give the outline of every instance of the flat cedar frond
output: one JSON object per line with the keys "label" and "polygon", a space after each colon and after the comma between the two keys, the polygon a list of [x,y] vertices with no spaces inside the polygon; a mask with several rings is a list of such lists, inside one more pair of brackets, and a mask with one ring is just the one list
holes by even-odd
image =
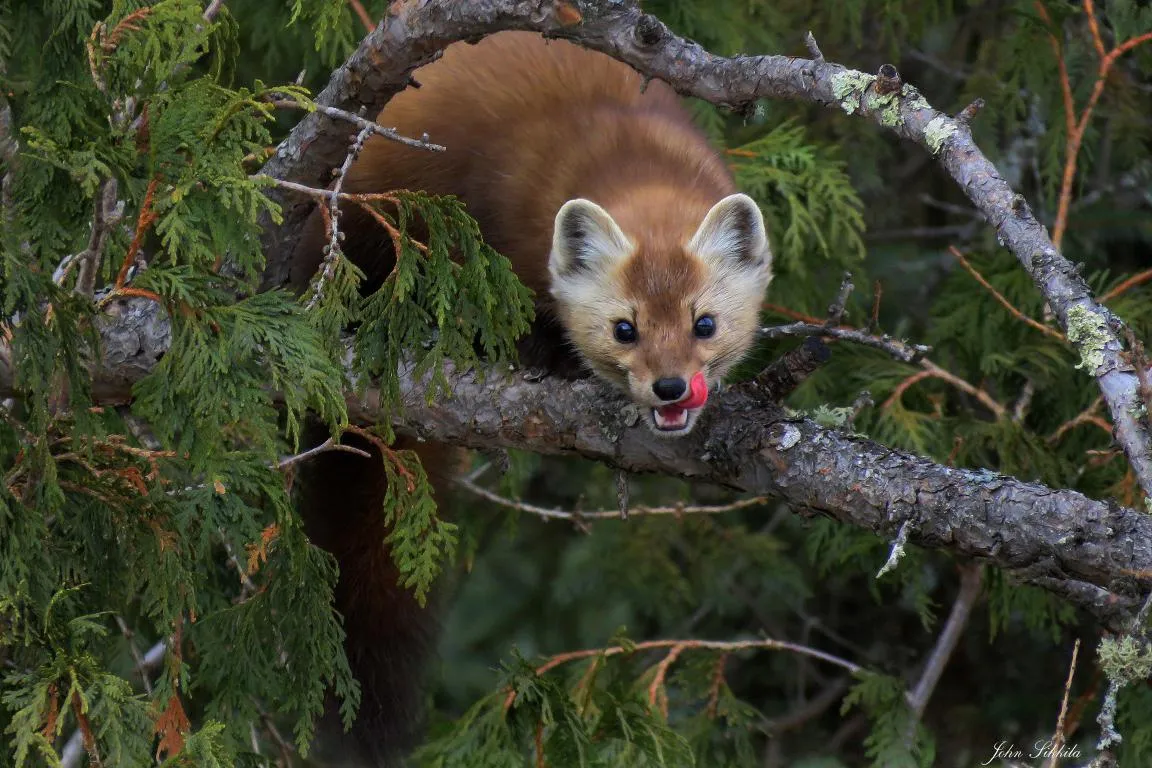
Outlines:
{"label": "flat cedar frond", "polygon": [[836,158],[835,150],[809,142],[803,127],[787,121],[751,143],[729,151],[737,179],[742,187],[757,198],[764,209],[777,266],[797,276],[810,275],[812,260],[831,261],[838,267],[851,266],[863,256],[863,206],[846,172],[846,165]]}
{"label": "flat cedar frond", "polygon": [[[389,415],[400,406],[399,369],[425,383],[428,398],[451,396],[449,370],[508,363],[532,317],[532,298],[459,201],[403,190],[377,211],[397,243],[397,267],[374,295],[360,296],[362,272],[337,258],[314,307],[280,291],[257,292],[265,265],[261,242],[282,217],[267,180],[252,175],[300,116],[269,103],[283,97],[307,107],[364,33],[349,0],[226,0],[206,24],[204,0],[46,0],[0,4],[0,333],[13,379],[0,411],[0,767],[55,764],[72,735],[107,766],[168,765],[230,767],[306,756],[333,695],[346,726],[360,703],[335,605],[337,562],[311,542],[291,501],[291,473],[277,469],[310,417],[346,429],[345,333],[354,326],[355,379],[382,392],[380,437],[390,491],[381,508],[400,582],[423,602],[462,553],[470,571],[444,612],[443,667],[418,765],[437,768],[718,766],[921,767],[940,757],[985,761],[1007,721],[1025,744],[1051,735],[1070,640],[1100,631],[1060,598],[988,568],[985,594],[922,722],[914,724],[904,696],[932,649],[955,591],[955,559],[908,544],[897,568],[876,579],[892,548],[893,530],[867,531],[770,503],[723,512],[541,525],[531,514],[477,502],[443,515],[416,456],[388,448]],[[846,268],[860,279],[843,324],[933,346],[925,362],[900,363],[873,349],[831,342],[832,358],[787,399],[792,415],[963,469],[990,485],[1010,474],[1133,506],[1145,503],[1093,378],[1056,334],[1041,292],[921,148],[832,110],[765,100],[722,108],[693,101],[697,121],[766,214],[777,265],[764,319],[823,317]],[[1148,278],[1152,44],[1126,49],[1100,81],[1100,52],[1152,32],[1149,3],[1010,0],[990,14],[988,3],[643,0],[643,9],[716,53],[803,55],[808,28],[831,59],[872,72],[885,61],[949,115],[979,97],[988,103],[970,124],[976,139],[1040,221],[1065,235],[1058,245],[1108,309],[1145,343],[1152,337],[1152,279]],[[611,509],[618,503],[614,469],[581,461],[515,452],[475,459],[509,471],[480,478],[501,494],[552,509]],[[101,353],[97,330],[144,307],[170,318],[168,351],[127,401],[95,402],[89,366]],[[757,641],[764,635],[803,642],[884,674],[821,670],[784,653],[644,646],[660,636]],[[1152,692],[1138,679],[1115,695],[1119,765],[1152,765]],[[1075,670],[1065,728],[1087,762],[1110,681],[1096,660]],[[732,492],[658,476],[625,478],[634,505],[729,502]],[[76,289],[103,195],[115,191],[90,296]],[[1069,164],[1070,137],[1099,82],[1099,101]],[[794,342],[759,348],[744,370],[757,373]],[[385,18],[388,0],[358,0],[372,20]],[[862,711],[867,731],[836,739]],[[1139,573],[1114,593],[1137,600]],[[843,417],[866,389],[876,404]],[[709,446],[699,461],[739,460]],[[569,2],[587,19],[602,4]],[[871,504],[887,488],[860,488]],[[982,278],[957,265],[951,245]]]}
{"label": "flat cedar frond", "polygon": [[866,753],[876,768],[928,768],[935,763],[935,748],[931,737],[922,724],[913,718],[905,699],[905,686],[902,680],[879,674],[866,673],[859,676],[859,680],[844,699],[841,709],[842,713],[854,707],[862,709],[872,722],[872,728],[864,743]]}
{"label": "flat cedar frond", "polygon": [[[395,266],[381,288],[366,301],[361,312],[362,323],[356,333],[357,367],[370,376],[383,375],[380,381],[382,405],[387,409],[397,406],[399,395],[398,379],[394,376],[405,353],[412,356],[414,378],[427,377],[427,398],[450,394],[443,364],[450,361],[460,368],[515,359],[515,340],[526,331],[533,314],[529,291],[515,277],[507,260],[483,243],[475,222],[455,198],[438,198],[415,192],[397,192],[398,210],[392,225],[399,231],[401,247]],[[416,220],[428,231],[427,243],[418,243],[407,233]]]}

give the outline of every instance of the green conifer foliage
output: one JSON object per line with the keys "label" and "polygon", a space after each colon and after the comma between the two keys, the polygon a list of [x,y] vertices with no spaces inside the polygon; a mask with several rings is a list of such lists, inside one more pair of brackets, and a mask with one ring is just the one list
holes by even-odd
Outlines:
{"label": "green conifer foliage", "polygon": [[[444,624],[427,741],[412,759],[419,766],[965,766],[985,763],[1001,740],[1024,747],[1052,735],[1074,639],[1083,641],[1065,725],[1085,764],[1102,731],[1094,718],[1113,703],[1121,767],[1152,761],[1152,711],[1146,646],[1131,640],[1101,640],[1100,628],[1057,596],[983,566],[981,595],[921,720],[908,702],[958,595],[957,560],[909,545],[887,571],[894,533],[858,530],[763,498],[731,507],[731,492],[658,477],[628,477],[631,505],[669,508],[623,521],[587,516],[547,524],[521,507],[474,502],[439,511],[416,455],[389,449],[402,365],[432,399],[447,399],[449,368],[507,366],[532,319],[531,298],[458,201],[404,190],[367,202],[397,246],[397,265],[376,292],[361,296],[362,275],[336,247],[304,295],[256,290],[264,265],[261,222],[281,221],[260,163],[300,118],[315,93],[358,43],[362,24],[349,0],[228,0],[208,22],[201,0],[50,0],[0,3],[0,105],[12,128],[0,141],[0,334],[11,353],[12,396],[0,404],[0,765],[57,765],[72,739],[72,764],[233,766],[308,760],[329,693],[348,724],[363,694],[344,655],[342,618],[332,609],[337,562],[308,539],[290,497],[304,419],[379,442],[390,489],[383,510],[401,583],[422,601],[443,594]],[[692,101],[698,121],[765,212],[776,257],[765,322],[823,321],[846,269],[857,283],[844,324],[932,345],[926,361],[910,364],[846,341],[786,402],[795,413],[946,464],[981,470],[991,485],[1005,474],[1143,508],[1140,487],[1113,441],[1097,387],[1029,279],[925,153],[839,111],[765,101],[737,114]],[[988,103],[972,122],[979,143],[1045,222],[1103,302],[1145,340],[1152,338],[1150,294],[1152,43],[1127,48],[1101,79],[1101,52],[1152,33],[1152,9],[1137,0],[1096,3],[1060,2],[849,2],[648,0],[643,8],[715,52],[807,55],[802,36],[811,28],[827,59],[869,71],[890,62],[936,106],[956,113],[978,96]],[[616,510],[616,476],[607,466],[513,451],[475,481],[506,497],[564,511]],[[104,324],[147,311],[167,315],[171,344],[125,403],[104,401],[89,375]],[[345,401],[370,387],[382,396],[376,425],[350,425]],[[749,375],[796,344],[761,344],[741,373]],[[1070,177],[1068,149],[1083,117],[1082,145]],[[386,0],[360,0],[372,19],[386,12]]]}

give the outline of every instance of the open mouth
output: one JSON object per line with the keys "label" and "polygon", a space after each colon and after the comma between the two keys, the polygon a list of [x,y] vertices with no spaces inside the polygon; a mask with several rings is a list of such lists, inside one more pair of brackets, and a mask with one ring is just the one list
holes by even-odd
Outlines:
{"label": "open mouth", "polygon": [[702,372],[697,372],[691,380],[689,393],[687,397],[675,403],[651,409],[654,428],[659,432],[672,433],[686,432],[693,424],[696,416],[706,403],[708,396],[708,390],[706,381]]}

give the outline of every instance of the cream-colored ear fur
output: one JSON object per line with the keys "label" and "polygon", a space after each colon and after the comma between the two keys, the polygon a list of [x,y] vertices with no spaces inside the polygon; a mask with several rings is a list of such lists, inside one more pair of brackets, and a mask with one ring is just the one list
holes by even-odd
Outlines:
{"label": "cream-colored ear fur", "polygon": [[688,244],[688,249],[707,261],[717,261],[719,266],[765,269],[770,269],[772,257],[762,213],[754,201],[748,195],[737,193],[723,198],[712,207]]}
{"label": "cream-colored ear fur", "polygon": [[593,202],[583,199],[574,199],[565,203],[560,209],[555,219],[552,249],[549,261],[549,268],[554,280],[572,276],[581,271],[591,271],[626,257],[632,249],[632,245],[608,212]]}

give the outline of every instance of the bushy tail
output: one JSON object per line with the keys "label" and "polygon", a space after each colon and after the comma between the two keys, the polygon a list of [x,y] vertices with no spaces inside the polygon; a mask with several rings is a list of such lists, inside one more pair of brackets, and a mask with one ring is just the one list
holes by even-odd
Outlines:
{"label": "bushy tail", "polygon": [[[317,759],[327,765],[395,767],[403,765],[403,757],[418,743],[425,706],[424,683],[428,662],[434,650],[438,628],[433,611],[419,605],[410,591],[398,584],[398,573],[384,540],[389,532],[382,512],[386,483],[379,454],[370,444],[350,436],[344,441],[373,454],[371,459],[344,452],[325,452],[302,463],[293,486],[297,504],[313,542],[336,556],[340,571],[335,605],[343,617],[347,635],[346,648],[352,671],[362,688],[360,711],[351,735],[344,734],[333,711],[323,722]],[[459,454],[445,446],[431,443],[405,444],[401,439],[395,447],[417,450],[440,500],[445,497],[451,462]],[[314,428],[309,436],[315,445],[328,437],[326,430]]]}

